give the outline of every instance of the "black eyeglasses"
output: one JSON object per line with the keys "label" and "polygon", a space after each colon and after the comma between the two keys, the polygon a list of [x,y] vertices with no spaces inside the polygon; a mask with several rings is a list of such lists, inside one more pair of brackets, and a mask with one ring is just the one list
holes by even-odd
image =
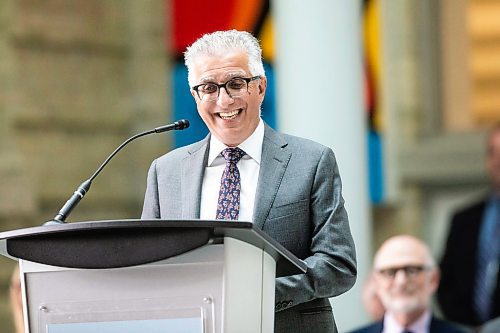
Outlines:
{"label": "black eyeglasses", "polygon": [[245,78],[237,77],[233,78],[226,82],[221,84],[211,83],[205,83],[197,85],[192,88],[197,94],[200,99],[201,100],[209,102],[212,102],[217,100],[220,94],[220,88],[224,88],[229,96],[232,98],[242,97],[246,93],[248,92],[248,85],[250,82],[260,78],[260,76],[253,76],[255,77]]}
{"label": "black eyeglasses", "polygon": [[394,279],[397,274],[400,270],[404,272],[405,276],[408,278],[415,278],[422,272],[430,269],[430,267],[422,265],[416,265],[412,266],[406,266],[381,269],[377,271],[380,275],[389,280],[390,280]]}

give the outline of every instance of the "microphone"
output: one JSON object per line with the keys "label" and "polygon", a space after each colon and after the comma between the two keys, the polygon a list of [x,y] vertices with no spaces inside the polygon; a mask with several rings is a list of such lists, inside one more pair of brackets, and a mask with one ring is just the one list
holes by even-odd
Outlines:
{"label": "microphone", "polygon": [[46,222],[44,225],[67,223],[65,221],[67,217],[89,190],[93,181],[113,157],[126,145],[130,142],[140,137],[155,133],[161,133],[172,130],[182,130],[188,128],[190,124],[188,120],[183,119],[170,124],[162,126],[134,135],[126,140],[111,153],[90,178],[84,181],[75,191],[60,210],[53,220]]}

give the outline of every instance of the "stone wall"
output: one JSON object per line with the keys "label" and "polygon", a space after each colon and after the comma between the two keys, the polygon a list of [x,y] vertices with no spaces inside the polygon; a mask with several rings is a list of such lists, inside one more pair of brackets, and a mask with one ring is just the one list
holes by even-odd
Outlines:
{"label": "stone wall", "polygon": [[[52,218],[79,184],[90,176],[107,156],[122,142],[131,135],[166,123],[169,118],[167,103],[169,92],[167,76],[166,39],[165,0],[134,1],[130,0],[2,0],[0,4],[0,154],[0,231],[39,225]],[[168,149],[170,137],[167,133],[131,143],[114,159],[94,182],[91,190],[67,220],[71,221],[132,218],[139,218],[148,165],[152,159]],[[13,331],[8,306],[8,284],[15,262],[2,257],[0,263],[0,332]]]}

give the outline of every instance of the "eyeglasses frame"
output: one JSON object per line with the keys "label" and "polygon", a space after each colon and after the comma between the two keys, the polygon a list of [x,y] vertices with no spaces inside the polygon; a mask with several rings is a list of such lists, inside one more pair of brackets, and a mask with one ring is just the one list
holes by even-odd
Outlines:
{"label": "eyeglasses frame", "polygon": [[[431,267],[427,265],[404,265],[406,266],[395,267],[383,269],[376,270],[377,274],[378,274],[384,278],[389,281],[393,281],[396,277],[399,271],[403,271],[406,278],[415,278],[420,274],[425,271],[429,271],[433,267]],[[412,273],[408,273],[410,272],[408,271],[412,269],[416,270]],[[394,271],[394,274],[388,274],[389,271]]]}
{"label": "eyeglasses frame", "polygon": [[201,86],[208,84],[212,84],[216,86],[217,86],[217,96],[215,100],[219,99],[221,88],[224,88],[229,97],[233,98],[229,92],[227,88],[227,84],[233,80],[236,79],[240,79],[244,80],[247,84],[247,92],[249,83],[262,77],[259,74],[258,76],[254,76],[249,78],[241,77],[234,77],[225,82],[226,83],[219,84],[211,82],[204,83],[193,86],[191,89],[195,91],[197,95],[200,100],[203,100],[198,90]]}

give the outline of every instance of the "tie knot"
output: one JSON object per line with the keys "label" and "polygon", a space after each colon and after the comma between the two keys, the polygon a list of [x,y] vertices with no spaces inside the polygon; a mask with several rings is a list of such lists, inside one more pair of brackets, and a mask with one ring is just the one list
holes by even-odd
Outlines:
{"label": "tie knot", "polygon": [[227,162],[236,164],[246,153],[241,149],[237,147],[233,147],[235,148],[228,148],[224,149],[221,153]]}

